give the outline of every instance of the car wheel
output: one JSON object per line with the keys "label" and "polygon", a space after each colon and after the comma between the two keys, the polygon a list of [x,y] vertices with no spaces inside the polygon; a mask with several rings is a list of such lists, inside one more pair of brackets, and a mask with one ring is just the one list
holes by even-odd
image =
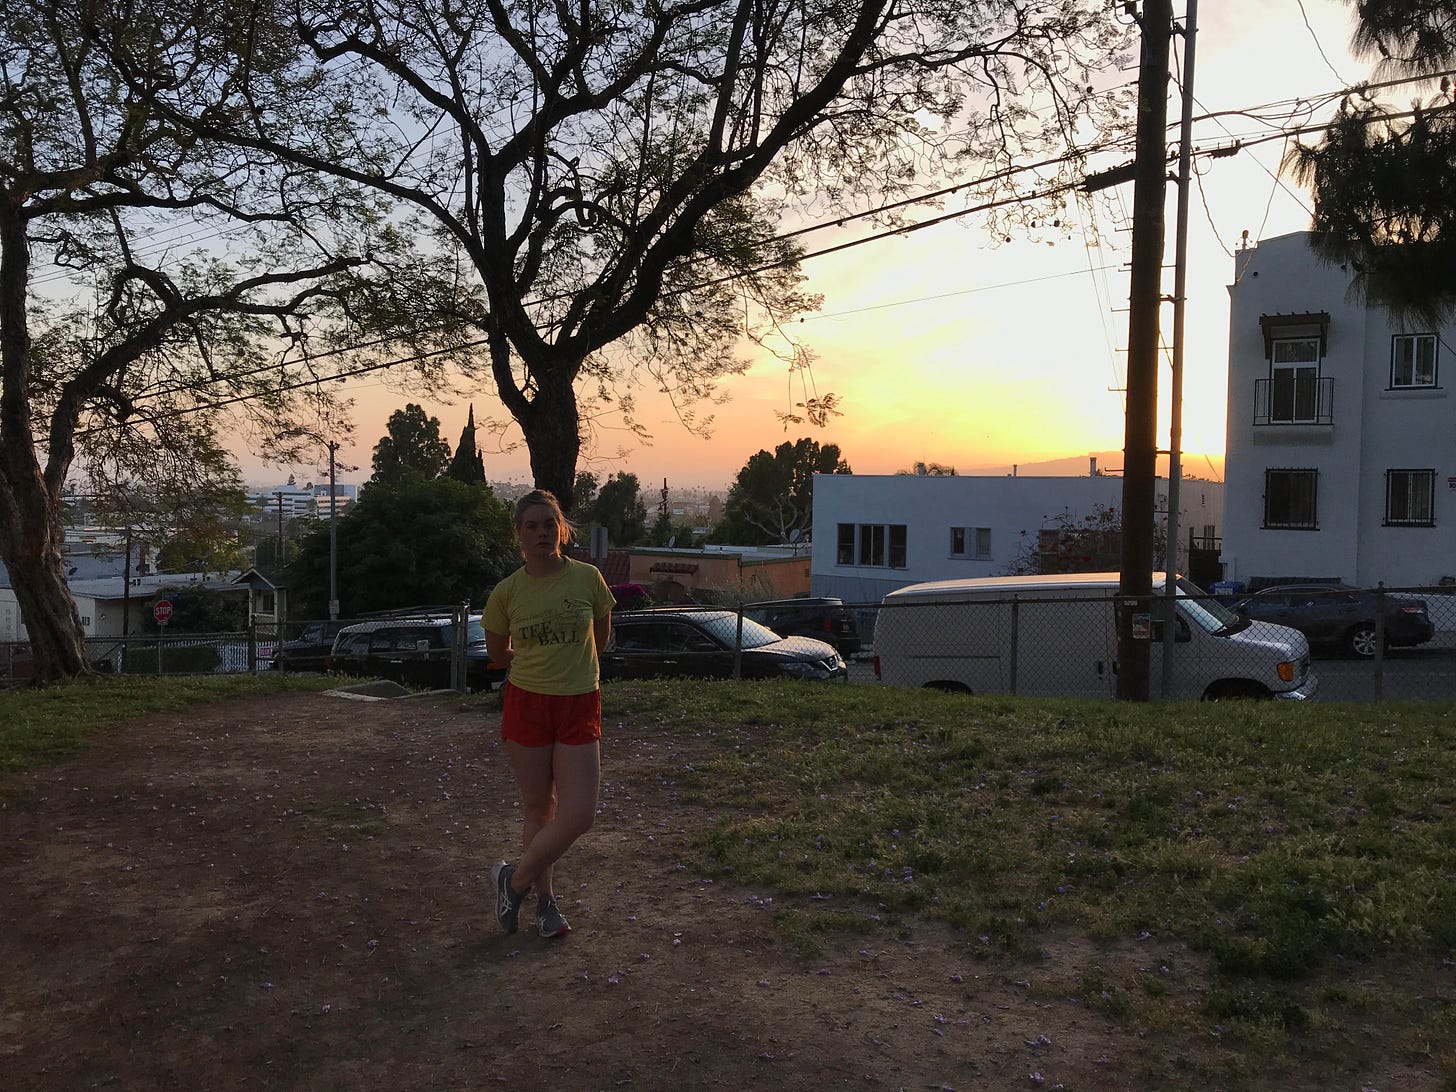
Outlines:
{"label": "car wheel", "polygon": [[1271,692],[1260,684],[1251,680],[1223,680],[1210,686],[1202,697],[1204,701],[1248,700],[1263,700],[1272,698]]}
{"label": "car wheel", "polygon": [[1372,623],[1362,623],[1352,628],[1347,637],[1347,645],[1351,653],[1357,657],[1369,659],[1376,655],[1377,647],[1376,626]]}
{"label": "car wheel", "polygon": [[951,681],[938,681],[924,684],[925,689],[935,690],[946,693],[956,693],[969,695],[973,693],[970,688],[960,683]]}

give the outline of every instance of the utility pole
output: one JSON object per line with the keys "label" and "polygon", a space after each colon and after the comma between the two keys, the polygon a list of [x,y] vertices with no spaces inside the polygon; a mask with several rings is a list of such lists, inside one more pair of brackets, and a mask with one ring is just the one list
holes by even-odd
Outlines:
{"label": "utility pole", "polygon": [[1176,202],[1172,353],[1170,385],[1170,424],[1168,498],[1165,540],[1165,565],[1166,575],[1161,693],[1165,698],[1171,689],[1176,652],[1176,588],[1174,581],[1180,538],[1182,407],[1184,362],[1189,190],[1191,178],[1191,153],[1198,0],[1186,0],[1185,16],[1181,32],[1184,40],[1177,197]]}
{"label": "utility pole", "polygon": [[337,621],[340,613],[337,578],[337,529],[336,454],[341,444],[335,440],[326,441],[329,454],[329,502],[330,540],[329,615],[331,621]]}
{"label": "utility pole", "polygon": [[1171,0],[1145,0],[1143,5],[1133,203],[1133,229],[1124,460],[1121,573],[1119,589],[1116,697],[1124,700],[1147,701],[1149,696],[1153,543],[1155,519],[1157,384],[1167,166],[1166,133],[1170,43],[1173,17]]}

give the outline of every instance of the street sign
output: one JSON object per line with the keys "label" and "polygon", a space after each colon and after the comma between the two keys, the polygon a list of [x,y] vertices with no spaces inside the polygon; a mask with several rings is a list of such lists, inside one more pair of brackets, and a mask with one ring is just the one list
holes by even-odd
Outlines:
{"label": "street sign", "polygon": [[154,618],[159,625],[165,626],[169,621],[173,612],[172,604],[169,600],[161,599],[154,604],[153,610]]}

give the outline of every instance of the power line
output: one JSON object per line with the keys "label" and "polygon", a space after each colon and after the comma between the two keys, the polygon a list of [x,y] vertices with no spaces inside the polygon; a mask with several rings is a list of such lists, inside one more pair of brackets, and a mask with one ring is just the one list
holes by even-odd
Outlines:
{"label": "power line", "polygon": [[[1058,196],[1079,188],[1081,181],[1058,184],[1032,194],[989,201],[913,224],[896,226],[864,237],[744,271],[704,281],[666,295],[680,295],[755,275],[781,266],[833,254],[887,238],[909,234],[968,215],[1010,205]],[[914,205],[1011,178],[1018,174],[1086,159],[1087,155],[1122,147],[1126,141],[1112,141],[1092,148],[1075,151],[1034,164],[1002,170],[974,181],[957,183],[924,193],[771,237],[764,242],[783,241]],[[315,375],[307,379],[262,391],[196,405],[172,414],[200,412],[252,400],[268,394],[282,394],[331,380],[337,381],[482,346],[487,340],[481,337],[447,348],[362,366],[322,377]],[[390,344],[391,339],[380,339],[313,355],[303,362],[310,366],[316,361]],[[1235,144],[1235,151],[1276,138],[1284,139],[1326,127],[1305,125]],[[153,397],[199,390],[194,383],[144,392]],[[228,378],[243,378],[284,366],[284,362],[276,362]],[[1368,86],[1372,88],[1415,82],[1415,77]],[[525,305],[537,306],[563,297],[544,296]],[[155,424],[165,418],[139,415],[132,419]],[[1228,148],[1197,153],[1203,156],[1228,155]],[[1395,119],[1413,114],[1395,114],[1373,120]],[[101,430],[89,429],[76,432],[79,437]],[[1428,80],[1442,74],[1436,73],[1419,79]],[[1215,119],[1220,115],[1206,114],[1203,119]]]}
{"label": "power line", "polygon": [[[180,415],[224,408],[268,395],[281,395],[330,381],[341,381],[404,364],[417,363],[431,358],[445,356],[487,344],[487,338],[477,338],[450,347],[382,362],[373,363],[342,371],[321,378],[316,376],[261,391],[241,394],[174,410],[165,415],[132,414],[128,421],[156,425]],[[944,223],[963,216],[1007,205],[1045,199],[1075,190],[1081,182],[1069,181],[1029,195],[1022,195],[989,202],[911,225],[906,225],[802,255],[796,259],[787,259],[695,285],[679,291],[684,293],[727,281],[752,276],[783,265],[836,253],[890,237],[908,234]],[[150,392],[154,395],[197,391],[195,384]],[[77,430],[78,437],[104,431],[98,428]],[[271,365],[247,374],[254,374],[278,366]],[[333,356],[351,350],[334,350]]]}
{"label": "power line", "polygon": [[1345,82],[1343,77],[1335,68],[1326,54],[1310,22],[1302,0],[1295,0],[1302,18],[1316,49],[1326,65],[1338,81]]}
{"label": "power line", "polygon": [[[765,240],[766,244],[787,240],[951,195],[965,189],[972,189],[1009,179],[1019,174],[1078,161],[1088,154],[1119,147],[1113,142],[1026,165],[1005,169],[977,179],[959,183],[885,204],[876,208],[842,215],[832,220],[777,235]],[[1042,193],[1024,197],[1015,197],[973,206],[921,223],[894,227],[874,235],[803,254],[797,257],[708,280],[665,294],[669,297],[686,294],[759,274],[787,264],[822,256],[895,235],[906,234],[961,216],[1027,200],[1040,200],[1055,193]],[[395,339],[382,337],[370,341],[312,354],[303,362],[310,366],[317,362],[391,344]],[[149,398],[195,390],[193,383],[140,391]],[[276,361],[229,377],[236,379],[247,378],[284,366],[286,362]],[[522,304],[527,308],[538,307],[570,296],[559,294],[539,297]],[[485,338],[464,342],[453,351],[479,347],[487,343]],[[537,330],[549,329],[549,325],[538,324]],[[328,376],[310,382],[336,378]]]}

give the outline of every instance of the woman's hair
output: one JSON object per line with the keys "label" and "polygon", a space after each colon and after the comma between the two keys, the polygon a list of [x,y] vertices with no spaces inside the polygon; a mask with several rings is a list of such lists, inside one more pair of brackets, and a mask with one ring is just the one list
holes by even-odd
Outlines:
{"label": "woman's hair", "polygon": [[517,500],[514,509],[514,525],[518,534],[527,508],[535,506],[547,506],[552,510],[558,525],[558,547],[564,546],[572,540],[577,527],[567,518],[554,494],[546,489],[534,489]]}

